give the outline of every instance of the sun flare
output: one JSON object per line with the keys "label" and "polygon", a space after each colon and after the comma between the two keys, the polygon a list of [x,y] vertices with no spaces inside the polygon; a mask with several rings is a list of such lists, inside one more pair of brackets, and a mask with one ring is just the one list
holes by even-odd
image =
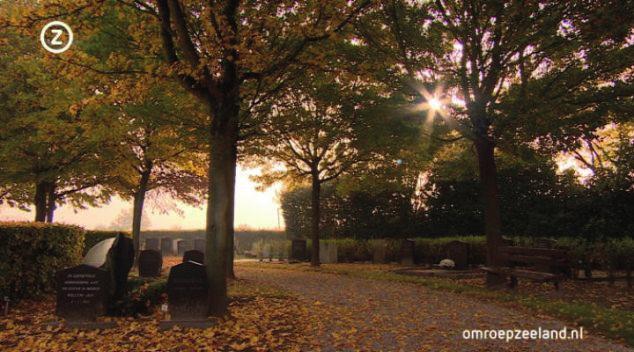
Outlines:
{"label": "sun flare", "polygon": [[435,110],[436,111],[441,110],[443,105],[441,101],[437,98],[435,97],[433,97],[428,100],[428,104],[431,110]]}

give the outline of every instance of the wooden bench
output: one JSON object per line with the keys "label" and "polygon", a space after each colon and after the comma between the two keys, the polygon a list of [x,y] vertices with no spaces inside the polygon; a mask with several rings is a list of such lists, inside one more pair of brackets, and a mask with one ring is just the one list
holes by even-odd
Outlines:
{"label": "wooden bench", "polygon": [[552,282],[557,290],[559,289],[559,282],[564,279],[569,272],[570,266],[567,250],[557,249],[537,248],[525,247],[503,246],[499,248],[500,259],[504,263],[504,266],[494,267],[483,267],[482,270],[492,274],[505,276],[510,278],[509,287],[516,288],[518,277],[529,279],[536,282]]}

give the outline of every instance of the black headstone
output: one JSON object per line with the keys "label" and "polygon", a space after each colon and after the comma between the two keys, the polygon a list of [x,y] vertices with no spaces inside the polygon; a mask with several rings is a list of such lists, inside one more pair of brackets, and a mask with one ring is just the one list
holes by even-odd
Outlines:
{"label": "black headstone", "polygon": [[400,264],[405,265],[414,265],[415,245],[415,240],[405,239],[401,241],[400,254]]}
{"label": "black headstone", "polygon": [[104,314],[107,308],[109,292],[109,286],[110,278],[107,271],[86,265],[81,265],[73,267],[56,272],[56,285],[57,293],[56,314],[70,322],[86,322],[95,321],[97,316]]}
{"label": "black headstone", "polygon": [[119,235],[117,240],[112,249],[112,253],[113,271],[115,283],[115,289],[113,299],[118,300],[123,298],[127,289],[127,282],[129,273],[134,263],[134,247],[132,239],[123,235]]}
{"label": "black headstone", "polygon": [[446,245],[447,258],[452,260],[455,264],[454,269],[459,270],[464,270],[468,269],[468,244],[464,242],[458,241],[451,241]]}
{"label": "black headstone", "polygon": [[295,260],[300,261],[306,260],[307,256],[306,251],[307,250],[306,245],[306,240],[302,239],[293,239],[291,243],[291,260]]}
{"label": "black headstone", "polygon": [[185,320],[183,321],[200,320],[206,320],[208,313],[208,284],[206,271],[203,265],[188,261],[172,267],[169,274],[167,285],[167,290],[170,316],[172,321]]}
{"label": "black headstone", "polygon": [[162,256],[160,252],[156,250],[145,250],[140,252],[138,261],[139,271],[139,277],[159,277],[161,273],[162,267]]}
{"label": "black headstone", "polygon": [[189,250],[184,253],[183,258],[183,262],[192,261],[197,263],[204,264],[204,253],[198,250]]}

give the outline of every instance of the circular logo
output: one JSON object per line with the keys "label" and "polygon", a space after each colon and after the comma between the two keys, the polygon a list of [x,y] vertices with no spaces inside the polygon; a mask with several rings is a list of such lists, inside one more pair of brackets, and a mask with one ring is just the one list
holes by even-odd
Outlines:
{"label": "circular logo", "polygon": [[[40,41],[43,47],[48,51],[55,54],[63,53],[69,49],[73,42],[74,36],[71,27],[65,23],[60,21],[52,21],[44,26],[40,34]],[[47,41],[47,36],[51,37],[50,41]],[[64,34],[66,34],[66,41],[64,41]]]}

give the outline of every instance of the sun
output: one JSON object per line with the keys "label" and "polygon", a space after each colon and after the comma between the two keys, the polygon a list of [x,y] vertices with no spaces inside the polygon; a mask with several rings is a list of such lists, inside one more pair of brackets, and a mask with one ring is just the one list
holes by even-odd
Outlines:
{"label": "sun", "polygon": [[434,97],[433,97],[428,100],[428,104],[431,110],[438,111],[442,109],[443,105],[441,101],[438,98]]}

